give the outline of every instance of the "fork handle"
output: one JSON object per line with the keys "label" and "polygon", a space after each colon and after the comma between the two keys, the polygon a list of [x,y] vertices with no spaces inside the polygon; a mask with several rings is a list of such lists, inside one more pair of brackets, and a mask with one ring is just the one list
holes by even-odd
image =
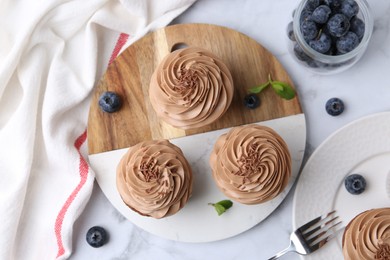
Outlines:
{"label": "fork handle", "polygon": [[294,247],[293,249],[292,244],[290,244],[289,247],[288,247],[281,251],[276,254],[270,258],[266,260],[270,260],[277,259],[282,256],[288,252],[294,251]]}

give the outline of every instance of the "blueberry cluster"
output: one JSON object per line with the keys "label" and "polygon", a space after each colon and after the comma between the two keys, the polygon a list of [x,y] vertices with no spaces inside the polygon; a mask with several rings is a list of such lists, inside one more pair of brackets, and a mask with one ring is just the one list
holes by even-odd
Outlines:
{"label": "blueberry cluster", "polygon": [[[364,35],[365,29],[365,24],[362,19],[358,18],[359,6],[355,0],[308,0],[305,5],[300,15],[300,28],[303,38],[311,48],[319,53],[332,56],[345,54],[351,51],[357,47]],[[294,52],[297,58],[308,63],[308,65],[316,65],[310,64],[311,60],[298,44],[294,45]],[[290,40],[295,41],[295,38],[290,35],[293,34],[291,23],[287,28]]]}

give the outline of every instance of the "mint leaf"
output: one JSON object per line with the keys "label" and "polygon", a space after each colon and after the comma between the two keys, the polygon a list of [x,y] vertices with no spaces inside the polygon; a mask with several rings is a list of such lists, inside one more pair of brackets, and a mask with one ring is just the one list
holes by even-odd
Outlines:
{"label": "mint leaf", "polygon": [[284,86],[281,84],[273,82],[272,84],[271,82],[271,85],[273,88],[277,93],[279,92],[283,92],[284,90]]}
{"label": "mint leaf", "polygon": [[214,207],[218,214],[218,216],[222,215],[226,210],[227,209],[222,206],[223,205],[218,204],[214,204]]}
{"label": "mint leaf", "polygon": [[217,212],[219,217],[221,215],[227,210],[232,207],[233,203],[232,201],[228,200],[223,200],[216,203],[209,203],[209,205],[213,206]]}
{"label": "mint leaf", "polygon": [[228,200],[223,200],[216,203],[221,205],[226,209],[228,209],[232,207],[233,203],[232,201]]}
{"label": "mint leaf", "polygon": [[272,87],[278,95],[285,99],[289,100],[295,97],[295,91],[291,86],[286,83],[278,81],[271,81],[270,83]]}
{"label": "mint leaf", "polygon": [[275,92],[281,97],[285,99],[289,100],[295,97],[295,91],[291,86],[284,82],[278,81],[273,81],[270,74],[268,76],[268,81],[258,86],[253,87],[249,89],[249,92],[255,94],[259,93],[263,90],[270,85],[271,85]]}
{"label": "mint leaf", "polygon": [[252,93],[256,94],[259,93],[269,85],[270,83],[268,80],[267,82],[258,86],[253,87],[249,89],[249,92]]}

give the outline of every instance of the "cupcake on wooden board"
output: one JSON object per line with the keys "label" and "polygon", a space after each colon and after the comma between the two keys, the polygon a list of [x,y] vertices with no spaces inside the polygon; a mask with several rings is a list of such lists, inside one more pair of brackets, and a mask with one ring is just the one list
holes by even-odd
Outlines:
{"label": "cupcake on wooden board", "polygon": [[343,254],[345,260],[390,260],[390,208],[379,208],[362,212],[353,219],[350,222],[345,229],[342,240]]}
{"label": "cupcake on wooden board", "polygon": [[196,47],[189,47],[174,51],[165,57],[155,70],[151,78],[149,93],[151,103],[157,115],[167,123],[178,128],[185,129],[198,128],[210,124],[222,116],[227,110],[232,100],[234,89],[232,76],[228,68],[222,60],[209,51]]}
{"label": "cupcake on wooden board", "polygon": [[291,175],[291,158],[288,147],[282,137],[269,127],[257,125],[249,125],[232,128],[229,132],[219,137],[215,144],[210,157],[210,165],[212,169],[212,174],[215,181],[220,190],[228,197],[238,202],[245,204],[257,204],[265,202],[272,199],[282,192],[287,185]]}
{"label": "cupcake on wooden board", "polygon": [[187,202],[191,194],[193,178],[190,166],[183,154],[181,149],[166,140],[160,140],[158,141],[145,141],[131,147],[123,157],[118,165],[116,181],[118,190],[122,199],[128,207],[144,216],[149,216],[157,219],[169,216],[178,212]]}

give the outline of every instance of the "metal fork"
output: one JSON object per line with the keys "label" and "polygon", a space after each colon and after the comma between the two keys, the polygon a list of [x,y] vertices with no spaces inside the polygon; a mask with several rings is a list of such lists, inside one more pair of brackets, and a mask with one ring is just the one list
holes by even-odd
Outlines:
{"label": "metal fork", "polygon": [[314,219],[305,224],[297,229],[291,233],[290,238],[290,243],[289,247],[281,251],[272,257],[267,260],[277,259],[288,252],[295,252],[302,255],[306,255],[311,253],[317,250],[323,246],[331,239],[335,237],[339,231],[344,228],[340,228],[336,231],[333,229],[341,223],[341,221],[337,222],[338,216],[334,216],[335,211],[325,214]]}

